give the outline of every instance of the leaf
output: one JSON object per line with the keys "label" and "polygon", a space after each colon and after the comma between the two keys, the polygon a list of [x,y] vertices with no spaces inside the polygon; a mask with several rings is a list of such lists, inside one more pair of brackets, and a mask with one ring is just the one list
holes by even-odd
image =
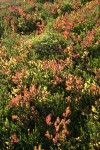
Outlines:
{"label": "leaf", "polygon": [[92,108],[92,112],[97,113],[98,115],[98,113],[95,107],[93,105]]}

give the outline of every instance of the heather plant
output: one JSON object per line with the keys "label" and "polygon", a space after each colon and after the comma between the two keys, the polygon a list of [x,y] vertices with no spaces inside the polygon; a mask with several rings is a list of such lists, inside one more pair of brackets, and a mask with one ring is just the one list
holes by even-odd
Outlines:
{"label": "heather plant", "polygon": [[3,150],[24,150],[28,149],[41,150],[53,150],[88,149],[92,150],[99,149],[100,143],[99,133],[100,123],[99,110],[100,112],[100,103],[99,99],[100,91],[100,80],[99,78],[100,74],[99,47],[100,36],[99,27],[100,22],[99,15],[99,4],[98,0],[92,1],[85,0],[69,1],[43,1],[27,0],[25,1],[14,1],[5,3],[1,3],[0,15],[1,19],[0,22],[1,26],[0,33],[0,85],[0,148]]}
{"label": "heather plant", "polygon": [[32,45],[33,50],[36,52],[37,56],[38,57],[40,58],[38,59],[44,59],[42,58],[46,59],[52,57],[57,57],[57,55],[61,55],[64,48],[65,46],[66,48],[66,41],[62,38],[63,37],[59,34],[54,33],[51,29],[51,32],[46,31],[44,32],[46,33],[42,34],[41,35],[31,39],[32,40],[27,41],[27,43],[31,43]]}

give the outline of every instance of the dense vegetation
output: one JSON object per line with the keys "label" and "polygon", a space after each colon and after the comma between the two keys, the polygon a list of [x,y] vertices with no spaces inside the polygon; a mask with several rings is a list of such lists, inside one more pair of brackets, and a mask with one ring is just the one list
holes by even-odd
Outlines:
{"label": "dense vegetation", "polygon": [[98,0],[30,0],[15,0],[4,2],[0,3],[0,81],[0,150],[79,150],[98,150],[100,145],[100,103],[99,99],[100,93],[100,22],[99,16],[100,17],[99,11],[100,9]]}

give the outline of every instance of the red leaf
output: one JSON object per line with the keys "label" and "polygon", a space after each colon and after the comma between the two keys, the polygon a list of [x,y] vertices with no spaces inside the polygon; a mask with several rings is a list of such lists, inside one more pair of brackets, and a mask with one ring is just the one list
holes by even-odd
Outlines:
{"label": "red leaf", "polygon": [[52,114],[50,114],[46,116],[46,123],[47,125],[51,125],[51,120]]}

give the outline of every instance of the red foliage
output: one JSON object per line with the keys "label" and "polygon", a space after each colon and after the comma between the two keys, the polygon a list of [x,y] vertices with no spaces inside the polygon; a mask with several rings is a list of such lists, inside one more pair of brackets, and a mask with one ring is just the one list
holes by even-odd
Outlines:
{"label": "red foliage", "polygon": [[82,41],[82,48],[85,48],[90,46],[90,43],[91,45],[95,35],[95,30],[91,30],[93,31],[88,31],[86,36],[85,40]]}
{"label": "red foliage", "polygon": [[11,142],[14,143],[18,143],[18,139],[16,133],[14,133],[11,137]]}
{"label": "red foliage", "polygon": [[51,125],[51,120],[52,114],[50,114],[46,116],[46,123],[47,125]]}
{"label": "red foliage", "polygon": [[7,9],[10,11],[16,12],[20,14],[22,16],[24,16],[24,14],[25,16],[24,11],[21,7],[17,6],[11,6]]}
{"label": "red foliage", "polygon": [[20,101],[21,103],[22,96],[21,95],[17,95],[16,97],[12,99],[9,103],[11,106],[19,105]]}
{"label": "red foliage", "polygon": [[[70,107],[67,107],[65,111],[62,116],[64,117],[61,119],[59,118],[61,117],[57,117],[53,125],[54,125],[54,135],[50,134],[51,133],[47,130],[45,134],[45,135],[48,139],[53,141],[54,144],[60,144],[60,142],[66,140],[66,139],[70,134],[70,133],[67,129],[67,124],[71,123],[70,122],[70,119],[67,119],[67,117],[71,112]],[[50,113],[47,117],[48,125],[51,125],[51,115]]]}

